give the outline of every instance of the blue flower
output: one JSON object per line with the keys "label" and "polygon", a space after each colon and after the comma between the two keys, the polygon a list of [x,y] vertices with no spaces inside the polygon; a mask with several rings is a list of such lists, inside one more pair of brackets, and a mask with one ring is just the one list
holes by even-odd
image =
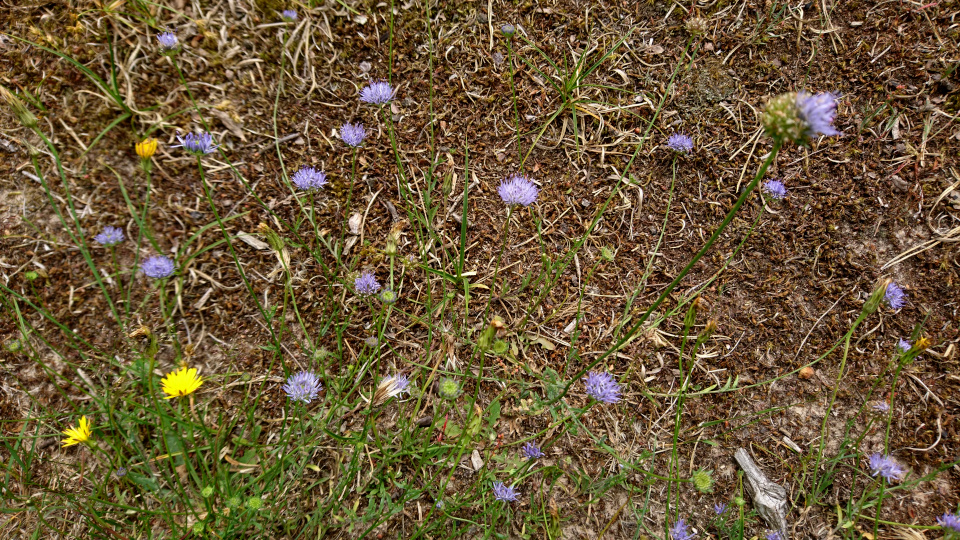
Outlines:
{"label": "blue flower", "polygon": [[907,294],[903,290],[901,287],[894,282],[891,282],[887,287],[884,296],[884,301],[891,309],[898,310],[905,306]]}
{"label": "blue flower", "polygon": [[157,35],[161,51],[161,52],[165,54],[174,52],[178,49],[179,43],[177,36],[173,32],[167,31]]}
{"label": "blue flower", "polygon": [[503,24],[501,27],[501,32],[505,35],[509,37],[513,35],[516,31],[516,29],[514,25],[510,24]]}
{"label": "blue flower", "polygon": [[281,16],[283,20],[292,22],[298,20],[298,15],[296,11],[291,9],[287,9],[282,11]]}
{"label": "blue flower", "polygon": [[182,137],[178,131],[176,137],[181,144],[172,147],[181,147],[189,153],[196,155],[203,155],[213,153],[219,146],[214,143],[210,133],[204,132],[197,134],[193,133],[189,133]]}
{"label": "blue flower", "polygon": [[806,126],[806,136],[811,138],[817,135],[833,136],[839,134],[832,124],[836,113],[838,96],[830,92],[813,95],[800,90],[796,97],[796,104],[799,112],[799,116]]}
{"label": "blue flower", "polygon": [[378,386],[384,388],[390,397],[396,397],[400,395],[404,392],[409,392],[410,381],[405,375],[397,374],[397,375],[385,377]]}
{"label": "blue flower", "polygon": [[517,205],[528,206],[536,201],[539,191],[536,185],[529,179],[523,176],[517,174],[513,174],[502,181],[497,189],[502,201],[508,205]]}
{"label": "blue flower", "polygon": [[100,244],[106,246],[112,246],[118,244],[124,240],[124,233],[119,227],[106,226],[101,233],[95,236],[94,240]]}
{"label": "blue flower", "polygon": [[501,482],[495,482],[492,487],[494,496],[496,500],[509,502],[516,501],[519,495],[519,493],[515,490],[513,486],[506,486]]}
{"label": "blue flower", "polygon": [[159,279],[171,276],[175,270],[175,263],[170,259],[163,256],[151,256],[143,261],[141,268],[144,274],[149,277]]}
{"label": "blue flower", "polygon": [[902,353],[906,353],[912,347],[912,343],[908,340],[900,338],[896,346],[897,350]]}
{"label": "blue flower", "polygon": [[317,375],[308,371],[302,371],[288,377],[285,385],[281,387],[282,389],[292,401],[300,401],[307,405],[315,398],[323,388]]}
{"label": "blue flower", "polygon": [[724,514],[727,509],[727,504],[725,503],[721,503],[719,504],[714,504],[714,510],[717,515],[719,515]]}
{"label": "blue flower", "polygon": [[785,198],[787,194],[787,190],[783,182],[775,179],[771,179],[764,183],[763,190],[767,193],[774,199],[780,200]]}
{"label": "blue flower", "polygon": [[534,459],[541,458],[545,455],[537,445],[531,442],[527,442],[522,446],[521,451],[524,457],[528,459]]}
{"label": "blue flower", "polygon": [[371,82],[361,90],[360,96],[360,100],[364,102],[377,105],[381,105],[387,103],[393,99],[395,91],[389,83],[385,81],[378,81],[376,82]]}
{"label": "blue flower", "polygon": [[778,531],[768,531],[765,537],[766,539],[767,540],[783,540],[783,538],[780,532]]}
{"label": "blue flower", "polygon": [[345,123],[340,130],[340,135],[345,144],[352,147],[359,147],[366,136],[366,132],[363,125],[358,123],[357,124]]}
{"label": "blue flower", "polygon": [[305,191],[320,189],[327,184],[327,178],[325,173],[307,165],[299,169],[291,178],[291,182],[298,188]]}
{"label": "blue flower", "polygon": [[693,148],[693,141],[689,136],[677,133],[679,134],[674,134],[669,137],[667,143],[667,147],[671,150],[678,153],[689,153]]}
{"label": "blue flower", "polygon": [[669,532],[672,540],[689,540],[693,538],[694,534],[690,532],[684,518],[683,520],[682,518],[675,522],[674,526],[670,528]]}
{"label": "blue flower", "polygon": [[586,393],[596,400],[605,403],[617,403],[620,399],[621,388],[619,384],[609,373],[603,372],[589,372],[585,378]]}
{"label": "blue flower", "polygon": [[938,525],[945,529],[949,529],[953,534],[960,534],[960,517],[955,514],[946,513],[937,519]]}
{"label": "blue flower", "polygon": [[892,458],[892,456],[875,453],[869,457],[869,465],[873,476],[879,475],[890,482],[901,479],[905,473],[905,469]]}
{"label": "blue flower", "polygon": [[355,279],[355,283],[354,283],[357,294],[364,295],[371,295],[375,294],[380,290],[381,286],[372,273],[368,271],[363,273]]}

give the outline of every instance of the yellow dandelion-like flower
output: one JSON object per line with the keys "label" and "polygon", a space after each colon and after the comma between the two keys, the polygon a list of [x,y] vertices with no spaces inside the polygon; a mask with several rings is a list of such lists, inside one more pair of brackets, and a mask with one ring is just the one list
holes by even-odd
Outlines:
{"label": "yellow dandelion-like flower", "polygon": [[185,368],[169,373],[161,382],[163,392],[167,394],[166,399],[186,396],[197,390],[203,384],[203,379],[197,376],[197,368]]}
{"label": "yellow dandelion-like flower", "polygon": [[72,446],[89,440],[92,434],[90,424],[85,416],[82,416],[78,422],[78,427],[68,429],[62,432],[62,433],[68,437],[62,441],[63,448],[64,447]]}
{"label": "yellow dandelion-like flower", "polygon": [[142,159],[148,159],[153,156],[157,149],[158,145],[158,141],[153,138],[148,138],[136,144],[136,152]]}

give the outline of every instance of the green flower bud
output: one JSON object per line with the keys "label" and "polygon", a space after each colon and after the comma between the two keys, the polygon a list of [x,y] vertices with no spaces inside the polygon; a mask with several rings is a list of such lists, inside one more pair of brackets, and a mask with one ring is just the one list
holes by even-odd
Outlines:
{"label": "green flower bud", "polygon": [[495,355],[500,356],[505,354],[508,350],[508,345],[505,341],[501,340],[497,340],[493,344],[492,351]]}
{"label": "green flower bud", "polygon": [[438,394],[445,399],[452,400],[459,396],[460,392],[460,385],[454,380],[450,378],[444,378],[438,385]]}
{"label": "green flower bud", "polygon": [[214,492],[214,488],[210,486],[206,486],[208,487],[204,487],[201,491],[201,495],[205,498],[208,498],[212,496]]}
{"label": "green flower bud", "polygon": [[23,126],[33,129],[38,126],[37,118],[33,115],[22,101],[13,93],[9,91],[6,87],[0,86],[0,96],[6,101],[13,111],[14,114]]}
{"label": "green flower bud", "polygon": [[800,144],[806,144],[807,125],[800,116],[800,111],[797,105],[797,95],[794,91],[775,97],[769,101],[762,115],[762,123],[767,134],[774,139],[788,140]]}
{"label": "green flower bud", "polygon": [[251,497],[246,501],[246,506],[252,510],[258,510],[262,508],[263,504],[261,497]]}
{"label": "green flower bud", "polygon": [[698,469],[692,474],[691,481],[696,489],[702,493],[711,493],[713,490],[713,485],[714,481],[712,477],[712,472],[704,469]]}

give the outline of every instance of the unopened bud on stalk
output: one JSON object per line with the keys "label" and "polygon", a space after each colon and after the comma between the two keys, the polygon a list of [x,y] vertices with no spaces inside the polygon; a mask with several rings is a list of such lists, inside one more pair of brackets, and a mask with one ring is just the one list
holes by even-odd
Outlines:
{"label": "unopened bud on stalk", "polygon": [[0,86],[0,94],[12,109],[15,115],[22,125],[31,129],[35,129],[38,124],[37,119],[29,110],[26,106],[15,94],[11,92],[4,86]]}
{"label": "unopened bud on stalk", "polygon": [[878,310],[886,292],[887,287],[893,282],[890,278],[885,278],[880,282],[866,302],[864,306],[864,312],[868,314],[873,314]]}

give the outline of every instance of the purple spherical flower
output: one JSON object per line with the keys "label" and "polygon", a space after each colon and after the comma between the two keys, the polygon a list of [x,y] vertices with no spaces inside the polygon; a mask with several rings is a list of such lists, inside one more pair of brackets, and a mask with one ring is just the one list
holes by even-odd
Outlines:
{"label": "purple spherical flower", "polygon": [[896,346],[897,350],[898,350],[902,353],[909,351],[913,344],[908,340],[900,338]]}
{"label": "purple spherical flower", "polygon": [[768,531],[765,537],[766,539],[767,540],[783,540],[783,538],[782,534],[778,531]]}
{"label": "purple spherical flower", "polygon": [[879,475],[891,482],[902,478],[906,470],[889,455],[884,455],[879,453],[875,453],[869,457],[869,465],[872,472],[871,475],[875,476]]}
{"label": "purple spherical flower", "polygon": [[901,287],[894,282],[891,282],[887,287],[884,297],[884,301],[891,309],[898,310],[905,306],[907,294],[903,290]]}
{"label": "purple spherical flower", "polygon": [[323,388],[317,375],[308,371],[302,371],[288,377],[285,384],[281,388],[292,401],[299,401],[308,404],[315,398]]}
{"label": "purple spherical flower", "polygon": [[410,382],[407,376],[401,374],[397,374],[392,377],[394,381],[394,395],[398,396],[404,392],[409,392]]}
{"label": "purple spherical flower", "polygon": [[291,9],[287,9],[282,11],[281,16],[283,20],[290,21],[295,21],[298,19],[298,15],[296,11]]}
{"label": "purple spherical flower", "polygon": [[368,271],[363,273],[355,279],[355,289],[358,294],[365,295],[373,295],[380,291],[381,286],[372,273]]}
{"label": "purple spherical flower", "polygon": [[498,192],[503,202],[509,205],[518,205],[528,206],[537,200],[539,189],[530,179],[518,174],[514,174],[509,176],[501,182],[498,188]]}
{"label": "purple spherical flower", "polygon": [[669,529],[671,540],[689,540],[693,538],[694,534],[690,532],[685,520],[681,518],[675,522],[674,526]]}
{"label": "purple spherical flower", "polygon": [[830,92],[813,95],[803,91],[797,93],[796,102],[800,117],[806,125],[807,137],[811,138],[817,135],[833,136],[839,134],[832,124],[836,113],[838,96]]}
{"label": "purple spherical flower", "polygon": [[377,105],[381,105],[387,103],[393,99],[395,91],[389,83],[385,81],[371,82],[361,90],[360,96],[360,100],[364,102]]}
{"label": "purple spherical flower", "polygon": [[164,53],[171,53],[177,50],[179,43],[177,36],[173,32],[167,31],[157,35],[161,51]]}
{"label": "purple spherical flower", "polygon": [[885,414],[885,413],[889,412],[890,408],[889,404],[884,401],[880,401],[872,406],[873,410],[879,413]]}
{"label": "purple spherical flower", "polygon": [[693,141],[689,136],[677,133],[679,134],[674,134],[669,137],[667,143],[667,147],[671,150],[678,153],[689,153],[693,148]]}
{"label": "purple spherical flower", "polygon": [[501,27],[501,32],[505,35],[509,37],[515,34],[516,30],[515,26],[511,24],[503,24]]}
{"label": "purple spherical flower", "polygon": [[714,510],[717,515],[721,515],[724,514],[727,509],[727,504],[725,503],[721,503],[719,504],[714,504]]}
{"label": "purple spherical flower", "polygon": [[493,491],[495,499],[499,501],[505,501],[509,502],[516,501],[519,495],[513,486],[506,486],[501,482],[495,482],[493,485]]}
{"label": "purple spherical flower", "polygon": [[767,193],[774,199],[780,200],[785,198],[787,194],[787,189],[782,181],[774,179],[771,179],[764,183],[763,190]]}
{"label": "purple spherical flower", "polygon": [[175,267],[174,262],[169,258],[162,256],[151,256],[143,261],[141,268],[144,274],[149,277],[159,279],[169,277],[174,273]]}
{"label": "purple spherical flower", "polygon": [[618,382],[607,372],[589,372],[585,379],[586,392],[591,397],[598,401],[605,403],[617,403],[620,399],[621,388]]}
{"label": "purple spherical flower", "polygon": [[944,529],[948,529],[955,534],[960,534],[960,518],[957,514],[946,513],[937,519],[937,524]]}
{"label": "purple spherical flower", "polygon": [[363,125],[358,123],[357,124],[345,123],[340,130],[340,135],[345,144],[352,147],[359,147],[366,136],[366,132]]}
{"label": "purple spherical flower", "polygon": [[178,131],[176,137],[181,144],[172,147],[181,147],[186,151],[195,155],[203,155],[213,153],[219,146],[214,143],[210,133],[204,132],[198,134],[194,133],[188,133],[182,137]]}
{"label": "purple spherical flower", "polygon": [[545,455],[537,445],[531,442],[527,442],[521,447],[521,452],[524,457],[528,459],[534,459],[541,458]]}
{"label": "purple spherical flower", "polygon": [[291,178],[291,182],[299,189],[307,191],[319,189],[323,187],[327,182],[327,178],[325,173],[307,165],[299,169]]}
{"label": "purple spherical flower", "polygon": [[121,228],[110,226],[105,226],[102,232],[94,237],[94,240],[100,244],[106,246],[113,246],[123,241],[125,237]]}

